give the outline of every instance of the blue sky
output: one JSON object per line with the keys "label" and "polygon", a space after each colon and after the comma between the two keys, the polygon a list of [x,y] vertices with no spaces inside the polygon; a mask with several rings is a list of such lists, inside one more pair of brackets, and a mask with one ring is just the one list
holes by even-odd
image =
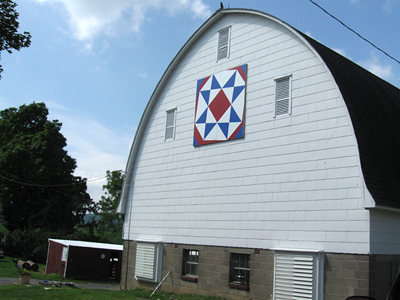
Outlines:
{"label": "blue sky", "polygon": [[[103,193],[101,189],[106,180],[92,180],[105,176],[106,170],[124,169],[135,132],[143,111],[159,79],[172,59],[195,30],[214,12],[220,7],[220,1],[202,0],[16,0],[21,32],[28,31],[32,34],[32,46],[10,54],[2,52],[1,63],[4,69],[0,83],[0,110],[35,102],[45,102],[50,110],[50,119],[58,119],[63,123],[62,132],[67,139],[69,155],[77,159],[78,167],[75,174],[89,179],[88,191],[94,200],[98,200]],[[396,86],[400,88],[400,65],[358,37],[322,11],[308,0],[224,0],[224,6],[232,8],[251,8],[271,14],[333,49]],[[366,38],[393,56],[400,60],[400,0],[313,0]]]}

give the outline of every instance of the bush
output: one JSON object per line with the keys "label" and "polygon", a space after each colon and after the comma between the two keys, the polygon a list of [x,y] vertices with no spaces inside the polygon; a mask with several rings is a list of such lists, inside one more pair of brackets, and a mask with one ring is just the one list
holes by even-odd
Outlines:
{"label": "bush", "polygon": [[15,235],[11,234],[13,233],[9,231],[6,231],[1,241],[1,243],[3,246],[5,251],[9,252],[13,254],[20,254],[19,250],[16,247],[16,243],[14,243]]}
{"label": "bush", "polygon": [[36,247],[32,252],[31,257],[32,255],[31,259],[35,262],[43,264],[46,264],[47,258],[47,253],[48,247],[47,242],[44,244],[42,244]]}
{"label": "bush", "polygon": [[21,256],[23,260],[32,260],[38,263],[46,263],[47,251],[48,239],[57,235],[56,233],[45,231],[39,228],[32,231],[24,230],[17,229],[11,232],[10,231],[6,231],[1,241],[5,251],[9,252],[17,256]]}
{"label": "bush", "polygon": [[4,237],[4,233],[6,232],[6,228],[4,227],[5,226],[0,224],[0,243],[3,237]]}

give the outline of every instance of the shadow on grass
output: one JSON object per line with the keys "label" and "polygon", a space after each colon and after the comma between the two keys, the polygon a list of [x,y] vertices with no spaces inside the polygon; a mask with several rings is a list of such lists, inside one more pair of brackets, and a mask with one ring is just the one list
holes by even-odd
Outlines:
{"label": "shadow on grass", "polygon": [[144,300],[150,299],[153,300],[168,300],[172,298],[178,300],[224,300],[221,298],[210,297],[195,295],[174,295],[161,292],[157,292],[150,298],[152,291],[139,289],[116,291],[88,289],[82,289],[71,287],[63,287],[59,288],[53,287],[45,287],[37,285],[12,285],[0,287],[1,299],[11,300],[12,299],[45,299],[43,300],[52,299],[61,299],[104,300],[115,299]]}

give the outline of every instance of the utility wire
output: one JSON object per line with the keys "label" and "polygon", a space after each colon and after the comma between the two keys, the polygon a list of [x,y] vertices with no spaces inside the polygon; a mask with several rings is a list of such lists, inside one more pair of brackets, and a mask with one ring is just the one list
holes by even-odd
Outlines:
{"label": "utility wire", "polygon": [[[46,189],[50,191],[65,195],[65,196],[78,198],[82,199],[84,199],[80,197],[75,195],[68,194],[64,192],[53,189],[51,188],[53,187],[72,186],[72,185],[83,184],[84,182],[71,183],[67,184],[51,185],[45,185],[30,183],[26,182],[22,182],[5,177],[1,175],[0,174],[0,178],[2,178],[11,182],[12,182],[23,185],[35,187],[41,187]],[[85,182],[91,182],[101,180],[107,178],[107,176],[104,177],[91,179]],[[121,171],[121,175],[125,173],[125,171]],[[12,226],[19,227],[17,226],[9,223],[9,225],[14,225]]]}
{"label": "utility wire", "polygon": [[331,14],[326,10],[318,4],[312,0],[309,0],[311,3],[315,5],[322,10],[331,17],[337,21],[345,27],[354,33],[362,39],[384,54],[393,60],[400,64],[400,61],[395,58],[386,52],[382,49],[377,46],[373,43],[371,42],[367,39],[362,36],[357,32],[348,26],[340,20]]}
{"label": "utility wire", "polygon": [[[1,175],[0,174],[0,178],[2,178],[8,181],[19,184],[28,186],[39,187],[52,187],[69,186],[78,184],[82,184],[84,182],[70,183],[66,184],[50,185],[45,185],[32,183],[24,182],[19,181],[8,178]],[[100,179],[102,179],[101,177]]]}
{"label": "utility wire", "polygon": [[[104,179],[107,177],[105,176],[100,178],[96,178],[89,180],[80,182],[63,184],[51,185],[36,184],[34,183],[23,182],[11,179],[4,176],[0,175],[0,178],[2,178],[8,181],[19,184],[28,186],[39,187],[53,187],[70,186],[80,184],[89,183],[87,182],[92,182]],[[121,172],[124,173],[124,172],[125,171]]]}

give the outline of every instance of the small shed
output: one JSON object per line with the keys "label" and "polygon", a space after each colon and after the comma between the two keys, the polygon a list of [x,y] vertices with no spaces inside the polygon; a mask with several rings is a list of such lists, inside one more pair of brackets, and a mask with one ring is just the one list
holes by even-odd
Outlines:
{"label": "small shed", "polygon": [[46,267],[46,274],[50,274],[55,273],[68,278],[79,279],[104,280],[120,280],[122,255],[123,245],[100,243],[71,240],[49,239]]}

